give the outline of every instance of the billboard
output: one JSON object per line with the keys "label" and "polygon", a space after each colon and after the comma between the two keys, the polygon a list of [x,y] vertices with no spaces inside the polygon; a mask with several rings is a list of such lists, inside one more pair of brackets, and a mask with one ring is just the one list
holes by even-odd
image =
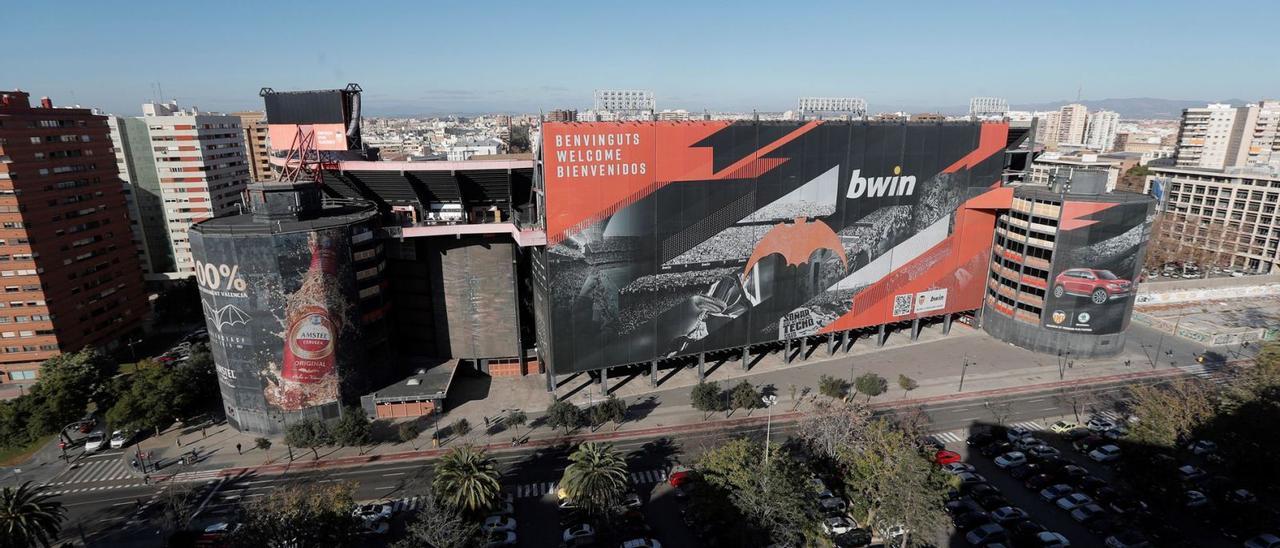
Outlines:
{"label": "billboard", "polygon": [[540,351],[556,373],[587,370],[869,326],[979,307],[994,222],[993,194],[1010,197],[998,187],[1008,131],[1007,124],[892,124],[809,121],[776,123],[701,121],[695,122],[548,123],[542,127],[543,184],[548,245],[541,259],[538,292]]}
{"label": "billboard", "polygon": [[[204,233],[192,230],[191,247],[196,261],[197,281],[224,404],[228,407],[228,417],[238,428],[273,432],[282,427],[283,417],[315,408],[337,407],[344,373],[354,367],[359,355],[359,327],[353,307],[356,299],[348,226],[308,232],[280,233]],[[315,412],[326,415],[337,408]]]}
{"label": "billboard", "polygon": [[1137,284],[1154,215],[1154,201],[1144,197],[1126,202],[1098,202],[1074,200],[1068,195],[1062,206],[1062,211],[1058,224],[1049,285],[1041,320],[1042,325],[1049,329],[1099,335],[1119,333],[1126,328],[1137,292]]}

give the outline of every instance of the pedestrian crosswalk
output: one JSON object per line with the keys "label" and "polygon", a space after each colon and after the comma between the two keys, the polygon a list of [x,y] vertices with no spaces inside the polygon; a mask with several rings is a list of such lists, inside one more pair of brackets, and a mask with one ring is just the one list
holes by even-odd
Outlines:
{"label": "pedestrian crosswalk", "polygon": [[959,430],[953,431],[935,433],[929,436],[930,441],[939,445],[946,445],[952,443],[957,443],[962,441],[964,432],[963,430]]}
{"label": "pedestrian crosswalk", "polygon": [[414,496],[390,501],[393,508],[393,513],[398,513],[404,511],[414,511],[421,505],[422,497],[418,496]]}
{"label": "pedestrian crosswalk", "polygon": [[1203,364],[1196,363],[1192,365],[1180,367],[1186,374],[1196,377],[1206,382],[1222,385],[1228,382],[1227,377],[1218,374],[1214,370]]}
{"label": "pedestrian crosswalk", "polygon": [[[515,498],[540,497],[557,492],[558,482],[551,482],[538,482],[512,486],[506,490]],[[663,469],[647,470],[630,473],[630,480],[633,485],[640,485],[664,482],[667,478],[667,471]]]}
{"label": "pedestrian crosswalk", "polygon": [[47,484],[53,486],[57,486],[74,484],[118,481],[138,477],[119,459],[107,459],[86,461],[72,467],[54,479],[58,480]]}
{"label": "pedestrian crosswalk", "polygon": [[73,488],[67,488],[47,491],[46,494],[51,495],[57,495],[66,494],[109,490],[143,486],[147,484],[140,482],[124,484],[101,485],[91,487]]}

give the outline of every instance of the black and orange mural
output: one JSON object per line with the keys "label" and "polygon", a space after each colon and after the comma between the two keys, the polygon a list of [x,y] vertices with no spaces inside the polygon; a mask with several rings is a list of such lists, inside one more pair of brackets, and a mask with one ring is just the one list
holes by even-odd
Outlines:
{"label": "black and orange mural", "polygon": [[555,373],[573,372],[824,333],[979,308],[997,208],[1008,207],[1009,193],[999,186],[1008,134],[1008,125],[979,123],[915,124],[852,122],[700,122],[548,123],[543,126],[541,156],[548,245],[541,259],[546,276],[535,277],[535,300],[540,303],[540,351]]}

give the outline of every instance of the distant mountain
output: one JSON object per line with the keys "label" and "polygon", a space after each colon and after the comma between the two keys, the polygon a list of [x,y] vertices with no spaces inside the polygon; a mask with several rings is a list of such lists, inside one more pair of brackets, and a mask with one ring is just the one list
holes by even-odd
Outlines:
{"label": "distant mountain", "polygon": [[[1177,100],[1154,98],[1121,98],[1119,99],[1085,100],[1077,101],[1091,110],[1109,110],[1117,112],[1125,119],[1177,119],[1181,117],[1183,108],[1200,107],[1216,102],[1242,106],[1248,102],[1240,99],[1218,100]],[[1012,110],[1038,111],[1054,110],[1064,105],[1078,102],[1067,100],[1033,104],[1010,105]]]}

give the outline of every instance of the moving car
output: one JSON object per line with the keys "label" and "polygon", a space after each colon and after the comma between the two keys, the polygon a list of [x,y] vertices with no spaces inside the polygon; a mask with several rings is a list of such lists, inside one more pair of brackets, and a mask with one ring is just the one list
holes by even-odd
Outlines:
{"label": "moving car", "polygon": [[120,430],[114,430],[110,438],[110,446],[112,449],[116,449],[124,447],[132,436],[131,433]]}
{"label": "moving car", "polygon": [[95,452],[103,448],[105,437],[102,432],[92,432],[86,439],[84,447],[85,452]]}
{"label": "moving car", "polygon": [[1092,303],[1101,305],[1113,300],[1127,297],[1133,293],[1134,286],[1131,281],[1118,278],[1108,270],[1083,268],[1066,269],[1055,278],[1053,292],[1054,297],[1061,298],[1065,295],[1088,297]]}
{"label": "moving car", "polygon": [[1015,451],[1013,452],[1006,453],[996,458],[994,462],[998,468],[1004,469],[1013,468],[1027,464],[1027,459],[1025,453]]}
{"label": "moving car", "polygon": [[353,511],[353,516],[362,519],[367,523],[371,523],[392,518],[393,508],[391,504],[381,504],[373,503],[357,506]]}

